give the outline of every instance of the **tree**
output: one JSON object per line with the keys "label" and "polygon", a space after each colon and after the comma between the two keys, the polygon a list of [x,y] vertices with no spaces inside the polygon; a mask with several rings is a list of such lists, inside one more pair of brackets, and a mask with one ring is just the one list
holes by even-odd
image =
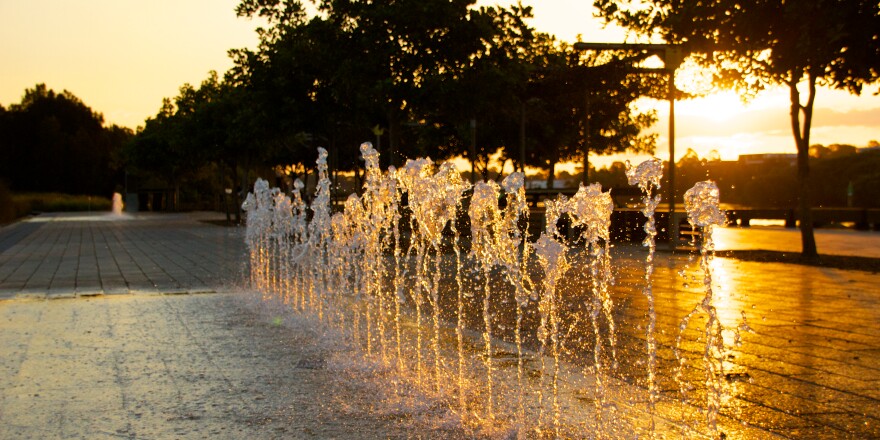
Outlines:
{"label": "tree", "polygon": [[213,70],[197,88],[187,83],[180,87],[178,97],[164,99],[163,104],[157,115],[149,119],[126,149],[126,162],[146,180],[153,179],[153,184],[166,185],[174,189],[174,198],[169,208],[179,208],[180,189],[186,182],[190,188],[196,180],[210,174],[219,174],[219,185],[213,184],[215,190],[237,186],[240,181],[245,194],[249,188],[248,175],[252,167],[266,163],[278,163],[280,136],[275,128],[266,124],[265,109],[270,108],[262,102],[255,102],[258,94],[252,93],[246,76],[230,73],[222,80]]}
{"label": "tree", "polygon": [[271,26],[259,31],[261,41],[257,51],[234,50],[235,66],[226,79],[251,104],[247,105],[261,121],[261,131],[248,138],[276,150],[277,156],[260,156],[267,160],[310,167],[316,144],[328,144],[331,167],[358,171],[357,145],[367,139],[379,138],[384,163],[400,163],[395,156],[469,157],[483,177],[488,179],[489,157],[500,150],[504,161],[512,159],[522,168],[519,151],[524,142],[529,142],[527,164],[548,167],[579,156],[585,149],[585,89],[594,90],[595,104],[591,106],[590,149],[597,152],[652,149],[653,137],[639,135],[640,129],[653,122],[653,115],[634,115],[627,106],[644,90],[642,82],[608,67],[581,71],[583,58],[566,45],[531,29],[524,20],[531,16],[531,7],[473,7],[473,0],[375,1],[323,0],[317,3],[321,13],[309,18],[298,0],[242,0],[236,12],[240,15],[265,17]]}
{"label": "tree", "polygon": [[435,153],[440,159],[461,155],[472,161],[476,172],[489,179],[490,157],[501,149],[505,159],[518,158],[516,151],[519,144],[522,107],[529,98],[527,90],[535,53],[536,41],[542,37],[526,25],[524,19],[531,16],[531,8],[516,6],[507,9],[495,6],[472,11],[469,17],[475,28],[474,38],[481,42],[471,59],[457,68],[429,75],[423,85],[418,117],[431,122],[425,131],[424,143],[433,147]]}
{"label": "tree", "polygon": [[622,152],[653,152],[657,135],[645,135],[640,132],[657,121],[654,113],[637,113],[630,105],[639,97],[650,93],[658,86],[653,78],[633,73],[624,59],[614,59],[607,63],[593,54],[582,54],[565,43],[551,44],[542,51],[542,67],[536,70],[531,82],[531,89],[534,105],[534,133],[543,148],[530,157],[532,166],[542,163],[548,167],[548,187],[552,187],[553,169],[557,162],[578,160],[585,164],[587,174],[589,153],[608,154]]}
{"label": "tree", "polygon": [[7,180],[12,190],[20,191],[49,191],[76,194],[111,194],[120,182],[118,151],[131,134],[127,129],[115,126],[104,128],[102,115],[94,111],[68,90],[58,94],[43,84],[38,84],[32,89],[27,89],[20,103],[11,105],[9,109],[0,113],[0,151],[2,155],[0,162],[0,179]]}
{"label": "tree", "polygon": [[778,0],[709,0],[698,2],[684,2],[676,0],[596,0],[595,4],[604,18],[649,37],[659,36],[669,43],[680,44],[702,64],[716,68],[716,81],[720,86],[732,87],[751,95],[769,86],[782,85],[790,90],[790,123],[797,151],[798,206],[804,258],[815,259],[818,255],[813,230],[811,207],[809,152],[810,131],[817,86],[826,86],[860,94],[864,86],[877,83],[880,78],[880,3],[867,0],[816,0],[797,2]]}

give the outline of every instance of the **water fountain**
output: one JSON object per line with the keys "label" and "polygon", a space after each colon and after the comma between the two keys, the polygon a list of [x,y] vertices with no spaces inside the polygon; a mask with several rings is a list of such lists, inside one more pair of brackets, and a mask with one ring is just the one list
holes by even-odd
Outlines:
{"label": "water fountain", "polygon": [[124,207],[124,205],[121,194],[117,192],[114,192],[112,198],[112,214],[117,215],[122,215]]}
{"label": "water fountain", "polygon": [[644,194],[642,214],[647,218],[643,229],[646,233],[644,244],[648,249],[648,254],[645,261],[645,283],[643,287],[643,292],[647,299],[647,305],[648,323],[646,331],[647,358],[647,384],[649,401],[650,431],[654,432],[655,426],[654,413],[659,394],[656,382],[657,346],[655,331],[656,327],[656,315],[652,281],[656,248],[656,231],[654,213],[661,199],[659,192],[660,184],[662,177],[662,162],[658,159],[652,159],[643,162],[634,168],[627,162],[627,175],[629,184],[638,186]]}
{"label": "water fountain", "polygon": [[[293,312],[309,316],[361,347],[363,357],[393,371],[395,394],[411,387],[457,412],[463,424],[481,432],[499,432],[522,438],[612,437],[655,436],[657,417],[666,425],[677,423],[667,411],[660,415],[656,405],[664,399],[656,382],[658,349],[652,283],[656,233],[654,219],[663,164],[654,159],[628,169],[629,181],[643,190],[647,257],[642,290],[648,302],[644,349],[646,376],[643,388],[621,379],[611,242],[609,233],[613,200],[599,185],[581,186],[574,196],[544,201],[544,230],[534,243],[527,239],[529,208],[525,198],[524,174],[512,173],[499,185],[492,181],[466,184],[451,164],[436,164],[426,158],[410,160],[400,169],[380,170],[377,151],[367,142],[360,147],[366,170],[362,193],[350,195],[337,213],[331,205],[325,150],[319,148],[317,192],[310,206],[303,202],[301,182],[296,181],[289,196],[259,179],[246,200],[250,284],[267,300],[280,301]],[[704,368],[708,391],[705,432],[714,437],[723,385],[721,325],[714,313],[711,273],[712,228],[724,221],[718,206],[717,186],[703,181],[685,195],[690,222],[704,231],[701,253],[706,295],[681,322],[678,343],[692,316],[706,313]],[[681,373],[677,377],[682,395],[687,382]],[[667,397],[672,406],[686,404]],[[679,356],[679,374],[686,360]]]}

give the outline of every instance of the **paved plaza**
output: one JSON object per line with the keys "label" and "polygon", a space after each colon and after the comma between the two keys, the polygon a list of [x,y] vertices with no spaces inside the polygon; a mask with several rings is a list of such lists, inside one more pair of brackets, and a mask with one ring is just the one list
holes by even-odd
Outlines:
{"label": "paved plaza", "polygon": [[[233,228],[222,228],[199,222],[200,215],[174,214],[162,215],[157,214],[115,215],[102,213],[94,215],[82,214],[45,214],[0,229],[0,299],[16,297],[53,298],[59,297],[140,293],[184,293],[208,292],[239,278],[244,247],[240,232]],[[201,214],[207,220],[209,214]]]}
{"label": "paved plaza", "polygon": [[376,395],[348,373],[324,364],[329,355],[314,332],[270,319],[238,292],[244,251],[243,230],[199,222],[223,219],[212,214],[126,215],[44,215],[0,229],[0,439],[147,439],[206,438],[210,439],[367,438],[461,438],[461,432],[431,425],[423,426],[409,415],[375,417],[372,400]]}
{"label": "paved plaza", "polygon": [[[443,423],[445,412],[425,408],[421,414],[376,410],[369,385],[326,363],[331,345],[315,343],[320,337],[301,324],[280,325],[237,294],[244,251],[241,229],[220,227],[199,221],[217,216],[206,214],[142,215],[115,217],[108,214],[82,215],[44,215],[0,228],[0,438],[461,438],[455,424]],[[722,409],[722,430],[732,438],[880,438],[880,275],[874,273],[716,258],[713,267],[722,322],[733,327],[744,314],[753,332],[744,334],[743,346],[732,348],[726,363],[730,393]],[[695,261],[682,254],[659,254],[654,275],[660,325],[674,326],[701,295],[698,284],[680,278],[683,268],[693,272]],[[642,300],[638,286],[642,269],[636,258],[616,262],[621,310],[633,320],[621,328],[623,343],[641,338]],[[819,252],[872,256],[880,246],[880,233],[819,232]],[[748,236],[757,237],[751,247],[791,246],[797,235],[756,228],[721,231],[731,249],[750,247]],[[660,379],[664,394],[675,394],[668,377]],[[661,344],[670,344],[671,334],[659,336]],[[673,361],[661,353],[661,366]]]}

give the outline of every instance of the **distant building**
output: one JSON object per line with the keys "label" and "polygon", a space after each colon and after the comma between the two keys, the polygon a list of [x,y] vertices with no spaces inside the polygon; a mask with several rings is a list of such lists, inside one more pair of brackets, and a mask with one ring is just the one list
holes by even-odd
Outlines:
{"label": "distant building", "polygon": [[782,164],[792,166],[796,166],[797,154],[779,153],[766,153],[764,154],[752,154],[740,155],[738,159],[739,164],[747,166],[767,164],[769,163]]}

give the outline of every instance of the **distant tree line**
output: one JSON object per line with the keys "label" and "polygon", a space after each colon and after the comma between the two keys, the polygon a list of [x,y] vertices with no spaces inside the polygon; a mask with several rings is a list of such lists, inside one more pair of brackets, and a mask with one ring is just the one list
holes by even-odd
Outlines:
{"label": "distant tree line", "polygon": [[[719,186],[721,203],[762,208],[795,208],[797,204],[797,167],[793,161],[782,159],[771,159],[754,163],[746,161],[721,161],[716,155],[702,158],[690,149],[676,163],[676,193],[679,197],[697,182],[708,179],[714,180]],[[816,207],[835,207],[880,208],[880,149],[860,150],[851,145],[837,144],[826,146],[815,144],[811,146],[810,166],[813,176],[810,189],[813,195]],[[626,166],[623,162],[615,162],[608,167],[591,171],[591,178],[607,188],[627,187]],[[868,147],[878,147],[876,141],[870,141]],[[575,175],[569,178],[577,181],[581,176]],[[660,193],[665,197],[668,193],[664,191]]]}
{"label": "distant tree line", "polygon": [[[836,145],[838,153],[824,154],[822,150],[828,151],[828,147],[813,145],[810,150],[818,154],[810,155],[809,164],[811,170],[810,189],[815,207],[845,207],[880,208],[880,151],[874,150],[855,153],[855,146]],[[682,166],[684,178],[703,175],[717,181],[721,190],[722,202],[755,207],[796,207],[798,203],[796,195],[798,186],[797,169],[794,164],[776,161],[769,161],[758,164],[744,164],[740,162],[714,162],[702,160],[692,160]]]}
{"label": "distant tree line", "polygon": [[655,114],[635,112],[630,105],[639,97],[665,94],[665,76],[636,74],[628,68],[634,59],[577,52],[568,44],[528,27],[524,20],[531,16],[531,7],[475,7],[472,0],[433,0],[384,2],[318,1],[319,15],[309,17],[299,1],[243,0],[236,11],[240,16],[265,18],[270,27],[259,30],[260,44],[256,50],[232,49],[234,67],[222,76],[212,73],[197,87],[185,83],[138,132],[125,157],[142,174],[152,174],[175,187],[210,168],[224,186],[234,185],[246,190],[258,169],[285,178],[306,176],[314,166],[318,145],[329,149],[331,170],[359,173],[358,144],[371,140],[382,153],[382,165],[401,165],[408,157],[429,156],[439,161],[458,156],[470,159],[479,178],[491,178],[490,156],[500,151],[502,162],[551,170],[560,162],[582,160],[585,154],[654,151],[655,135],[641,133],[656,120]]}
{"label": "distant tree line", "polygon": [[120,189],[123,182],[122,167],[120,152],[123,146],[133,135],[130,130],[114,125],[105,128],[102,114],[94,111],[67,90],[57,93],[42,84],[38,84],[32,89],[27,89],[20,103],[10,105],[7,110],[0,105],[0,180],[14,192],[55,192],[71,194],[89,194],[109,196],[115,190]]}

